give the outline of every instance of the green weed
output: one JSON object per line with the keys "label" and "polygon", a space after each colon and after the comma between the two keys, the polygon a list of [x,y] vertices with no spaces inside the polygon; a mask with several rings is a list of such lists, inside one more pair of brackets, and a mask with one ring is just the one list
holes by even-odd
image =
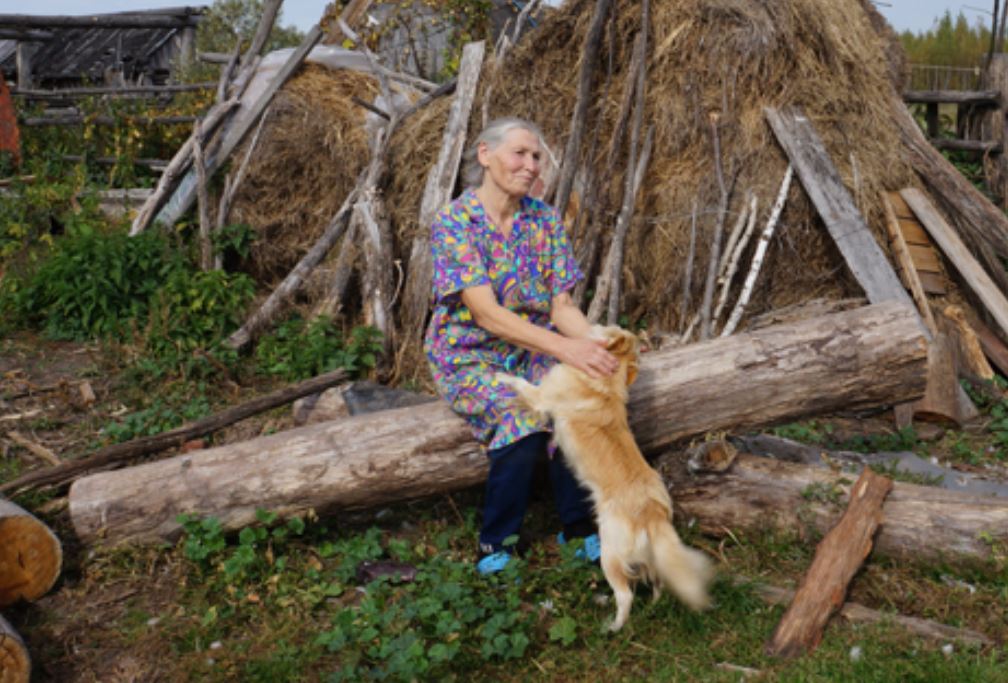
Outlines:
{"label": "green weed", "polygon": [[297,318],[284,322],[271,334],[264,336],[256,348],[256,358],[261,368],[267,373],[279,375],[291,381],[300,380],[339,368],[345,368],[352,374],[358,374],[371,369],[375,366],[380,346],[381,333],[374,328],[365,326],[355,327],[351,332],[348,339],[344,339],[341,329],[326,317],[320,317],[310,322]]}

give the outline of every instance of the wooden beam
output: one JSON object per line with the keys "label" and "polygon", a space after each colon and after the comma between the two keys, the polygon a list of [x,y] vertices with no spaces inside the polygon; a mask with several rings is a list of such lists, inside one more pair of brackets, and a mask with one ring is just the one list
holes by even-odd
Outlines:
{"label": "wooden beam", "polygon": [[54,34],[48,31],[43,31],[19,29],[0,29],[0,39],[11,40],[15,40],[21,42],[42,42],[47,41],[53,38]]}
{"label": "wooden beam", "polygon": [[942,103],[984,105],[995,106],[1000,102],[1000,94],[998,90],[964,91],[934,90],[936,91],[905,91],[902,95],[903,101],[907,103]]}
{"label": "wooden beam", "polygon": [[926,195],[916,188],[908,188],[900,191],[901,195],[945,255],[952,263],[998,324],[1004,334],[1008,334],[1008,300],[983,268],[972,255],[956,233],[939,213]]}
{"label": "wooden beam", "polygon": [[[19,125],[25,127],[68,126],[77,126],[87,124],[93,124],[105,126],[112,126],[121,123],[122,118],[109,116],[88,117],[81,115],[55,116],[31,117],[25,118],[19,121]],[[200,117],[192,116],[166,116],[140,119],[137,120],[144,125],[170,125],[193,124]]]}
{"label": "wooden beam", "polygon": [[824,146],[809,120],[799,108],[780,109],[765,108],[765,114],[777,138],[794,167],[805,189],[842,254],[848,266],[872,303],[891,300],[913,305],[887,258],[872,234],[843,183]]}
{"label": "wooden beam", "polygon": [[201,17],[198,10],[186,8],[185,13],[173,14],[141,13],[102,14],[75,16],[6,14],[0,15],[0,28],[42,29],[69,28],[99,28],[103,29],[124,28],[182,28],[197,24]]}
{"label": "wooden beam", "polygon": [[852,489],[847,509],[841,519],[826,535],[818,545],[813,560],[789,606],[766,647],[767,653],[773,656],[794,657],[814,650],[820,642],[826,625],[833,613],[844,604],[848,586],[871,550],[873,537],[882,519],[882,504],[892,487],[892,481],[866,467]]}
{"label": "wooden beam", "polygon": [[42,100],[83,98],[98,95],[116,95],[123,96],[185,92],[213,89],[218,85],[214,82],[201,82],[203,83],[116,87],[87,87],[47,90],[16,88],[11,90],[11,95],[32,99]]}

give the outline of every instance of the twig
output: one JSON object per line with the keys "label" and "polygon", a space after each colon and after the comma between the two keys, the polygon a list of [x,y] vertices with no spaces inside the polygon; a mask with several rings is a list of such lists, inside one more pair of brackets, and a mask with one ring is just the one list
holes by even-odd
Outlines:
{"label": "twig", "polygon": [[11,430],[6,434],[10,439],[50,465],[55,466],[60,465],[62,461],[49,449],[29,439],[16,430]]}
{"label": "twig", "polygon": [[710,123],[716,177],[719,189],[719,201],[714,231],[710,247],[710,258],[701,307],[701,318],[700,339],[704,340],[710,338],[711,326],[711,309],[716,277],[720,263],[720,254],[723,229],[728,207],[729,193],[725,180],[721,158],[721,147],[718,127],[719,115],[711,114]]}
{"label": "twig", "polygon": [[739,322],[750,297],[771,237],[775,229],[786,200],[793,176],[793,167],[789,164],[778,195],[756,247],[751,266],[739,297],[726,324],[720,335],[721,337],[730,336]]}
{"label": "twig", "polygon": [[[387,121],[391,121],[391,116],[389,113],[373,104],[366,101],[355,95],[351,95],[351,101],[360,106],[372,112]],[[389,103],[390,107],[391,103]]]}
{"label": "twig", "polygon": [[236,41],[235,46],[226,64],[222,68],[219,79],[215,101],[218,103],[225,101],[228,87],[231,81],[239,58],[241,54],[241,39],[236,37]]}
{"label": "twig", "polygon": [[697,226],[698,214],[698,202],[694,196],[691,212],[691,223],[690,238],[685,268],[683,278],[683,288],[680,315],[681,321],[688,314],[691,296],[692,275],[696,249]]}

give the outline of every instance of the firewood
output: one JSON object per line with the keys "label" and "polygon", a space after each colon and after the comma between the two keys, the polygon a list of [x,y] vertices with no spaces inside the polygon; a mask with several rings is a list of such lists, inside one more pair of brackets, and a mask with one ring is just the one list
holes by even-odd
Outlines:
{"label": "firewood", "polygon": [[20,600],[33,601],[44,595],[52,587],[60,573],[62,561],[62,548],[58,539],[47,526],[35,517],[10,501],[0,498],[0,606],[10,605]]}
{"label": "firewood", "polygon": [[0,614],[0,683],[29,683],[31,670],[31,662],[29,654],[23,640],[10,624]]}
{"label": "firewood", "polygon": [[843,516],[818,545],[813,561],[787,610],[783,616],[767,646],[767,653],[774,656],[793,657],[814,650],[821,640],[824,628],[832,614],[843,605],[849,583],[871,550],[873,537],[882,519],[882,504],[892,487],[892,481],[866,467],[852,489],[849,504]]}
{"label": "firewood", "polygon": [[952,342],[954,353],[957,374],[984,380],[992,380],[994,376],[994,371],[987,360],[976,332],[967,321],[965,313],[962,308],[953,304],[949,304],[942,309],[936,319],[941,330],[947,334]]}
{"label": "firewood", "polygon": [[320,392],[346,379],[346,371],[336,370],[272,392],[185,426],[156,435],[109,446],[83,458],[63,462],[49,469],[31,472],[0,485],[0,494],[68,482],[84,473],[116,465],[128,459],[178,446],[194,437],[208,434],[248,417],[291,402],[300,397]]}
{"label": "firewood", "polygon": [[[78,480],[70,490],[70,514],[79,536],[88,543],[154,540],[178,534],[177,514],[184,512],[217,517],[227,529],[254,521],[256,508],[274,509],[285,515],[367,507],[467,487],[484,480],[487,461],[466,424],[443,401],[303,427],[260,438],[110,472],[101,472]],[[847,407],[875,406],[915,398],[923,392],[926,343],[914,310],[898,304],[889,303],[644,355],[638,380],[631,388],[629,407],[631,426],[643,451],[654,455],[682,439],[711,431],[770,423]],[[675,406],[674,420],[669,418],[669,406]]]}

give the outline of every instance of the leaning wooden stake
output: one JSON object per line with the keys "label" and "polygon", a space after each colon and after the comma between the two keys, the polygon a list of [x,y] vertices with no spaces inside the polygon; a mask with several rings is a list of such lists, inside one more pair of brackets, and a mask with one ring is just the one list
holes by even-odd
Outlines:
{"label": "leaning wooden stake", "polygon": [[719,297],[712,316],[712,325],[716,326],[727,301],[732,281],[737,271],[739,261],[753,234],[758,216],[758,199],[753,193],[750,197],[749,207],[741,212],[738,221],[738,228],[745,221],[745,228],[735,240],[730,239],[725,252],[726,261],[719,278],[720,290]]}
{"label": "leaning wooden stake", "polygon": [[414,342],[422,336],[424,320],[428,310],[432,272],[432,266],[429,240],[430,226],[436,213],[451,200],[466,139],[467,127],[477,87],[485,50],[484,40],[465,45],[462,53],[454,99],[449,110],[439,155],[433,167],[429,170],[421,202],[419,218],[419,230],[412,246],[409,263],[409,270],[403,295],[401,329],[408,336],[404,343]]}
{"label": "leaning wooden stake", "polygon": [[20,636],[4,618],[0,615],[0,683],[28,683],[30,679],[31,667],[31,661],[26,647]]}
{"label": "leaning wooden stake", "polygon": [[891,203],[883,192],[880,196],[886,219],[886,228],[889,236],[890,246],[900,267],[900,275],[905,286],[909,289],[926,325],[932,334],[937,334],[937,327],[919,276],[913,263],[909,248],[903,235],[899,220]]}
{"label": "leaning wooden stake", "polygon": [[582,50],[575,109],[572,113],[570,131],[563,156],[563,165],[560,172],[554,205],[559,215],[564,216],[572,190],[581,150],[581,140],[586,122],[589,105],[592,99],[592,84],[602,38],[603,31],[613,0],[596,0],[593,16],[587,32]]}
{"label": "leaning wooden stake", "polygon": [[33,601],[41,597],[52,587],[60,573],[62,564],[62,548],[58,539],[46,525],[35,517],[10,501],[0,498],[0,606],[10,605],[20,600]]}
{"label": "leaning wooden stake", "polygon": [[0,494],[66,483],[87,473],[116,466],[130,459],[178,446],[191,439],[209,434],[248,417],[291,402],[305,396],[321,392],[345,380],[347,376],[344,370],[336,370],[269,393],[182,427],[159,434],[109,446],[83,458],[64,462],[59,466],[27,473],[0,486]]}
{"label": "leaning wooden stake", "polygon": [[725,221],[728,211],[730,192],[725,179],[721,155],[721,150],[719,130],[719,115],[712,114],[710,118],[710,125],[713,150],[715,174],[719,190],[719,198],[715,226],[710,245],[710,258],[700,310],[701,315],[700,340],[707,340],[711,335],[711,316],[716,277],[718,273],[721,259],[721,245]]}
{"label": "leaning wooden stake", "polygon": [[872,539],[882,519],[882,505],[893,484],[891,480],[865,468],[852,490],[849,504],[842,518],[818,545],[813,561],[794,597],[767,646],[767,653],[774,656],[793,657],[814,650],[821,640],[824,629],[831,615],[844,604],[848,584],[872,549]]}

